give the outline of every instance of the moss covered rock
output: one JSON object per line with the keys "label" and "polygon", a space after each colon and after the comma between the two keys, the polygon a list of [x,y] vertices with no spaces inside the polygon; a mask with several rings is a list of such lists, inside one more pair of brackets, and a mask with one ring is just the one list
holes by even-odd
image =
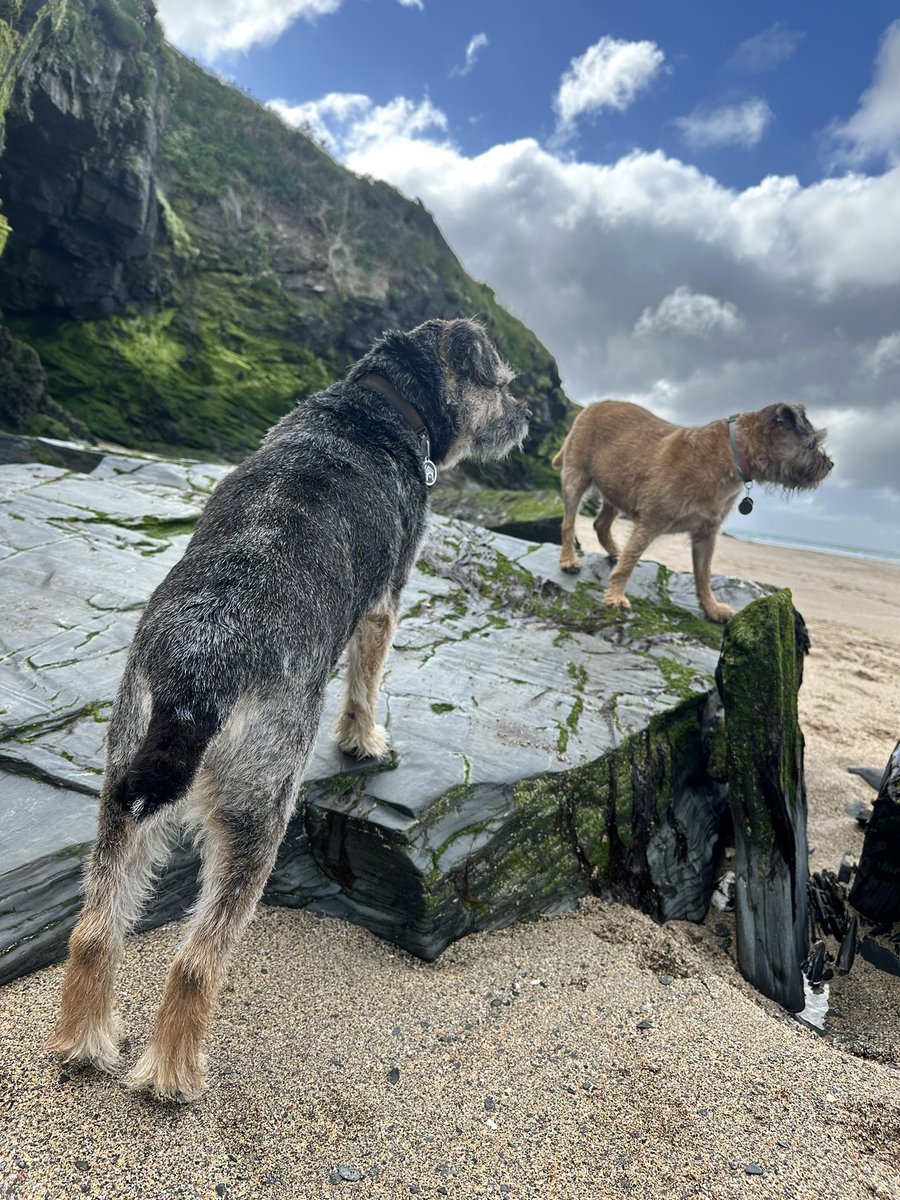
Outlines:
{"label": "moss covered rock", "polygon": [[806,639],[805,628],[793,607],[790,592],[785,589],[751,604],[731,620],[725,630],[718,679],[725,710],[726,766],[735,842],[737,956],[742,972],[759,990],[795,1012],[805,1006],[802,970],[808,943],[807,920],[808,849],[806,831],[807,808],[803,766],[803,737],[799,726],[797,702]]}
{"label": "moss covered rock", "polygon": [[[600,555],[586,555],[580,580],[558,573],[558,548],[493,534],[462,522],[437,519],[403,599],[402,616],[380,703],[395,751],[390,763],[357,763],[338,754],[323,733],[307,768],[308,801],[294,817],[266,894],[268,902],[304,906],[350,918],[428,959],[468,930],[489,929],[573,904],[579,896],[606,889],[660,918],[702,918],[711,893],[714,855],[726,808],[725,785],[708,765],[721,715],[713,679],[722,631],[699,618],[691,580],[644,561],[633,576],[634,612],[625,615],[601,604],[609,566]],[[207,494],[226,467],[109,455],[101,460],[70,459],[1,467],[0,542],[5,548],[0,599],[10,619],[0,678],[0,802],[7,815],[0,838],[0,980],[59,957],[77,906],[81,864],[94,830],[105,723],[141,605],[182,551]],[[149,914],[150,922],[167,919],[191,898],[191,868],[184,850]],[[756,586],[734,584],[728,598],[739,607],[762,593]],[[340,685],[332,681],[321,729],[330,728]]]}

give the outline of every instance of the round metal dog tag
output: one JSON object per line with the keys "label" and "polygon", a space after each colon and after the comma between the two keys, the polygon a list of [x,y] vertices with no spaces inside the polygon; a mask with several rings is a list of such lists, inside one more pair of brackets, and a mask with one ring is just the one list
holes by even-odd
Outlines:
{"label": "round metal dog tag", "polygon": [[747,494],[741,501],[738,507],[738,511],[743,515],[747,515],[751,513],[754,507],[754,503],[751,497]]}
{"label": "round metal dog tag", "polygon": [[436,483],[438,475],[437,469],[431,458],[426,458],[423,463],[424,479],[427,487],[432,487]]}

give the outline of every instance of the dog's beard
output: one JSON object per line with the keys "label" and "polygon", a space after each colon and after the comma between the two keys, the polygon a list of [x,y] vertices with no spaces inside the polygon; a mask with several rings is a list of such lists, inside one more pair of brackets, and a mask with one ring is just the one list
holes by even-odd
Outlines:
{"label": "dog's beard", "polygon": [[798,460],[794,459],[781,463],[780,477],[776,483],[789,490],[811,490],[817,487],[829,474],[833,466],[832,460],[820,449],[810,450],[809,456]]}
{"label": "dog's beard", "polygon": [[528,418],[524,411],[516,409],[507,412],[478,431],[473,438],[469,451],[469,457],[484,461],[502,458],[515,448],[520,448],[528,432]]}

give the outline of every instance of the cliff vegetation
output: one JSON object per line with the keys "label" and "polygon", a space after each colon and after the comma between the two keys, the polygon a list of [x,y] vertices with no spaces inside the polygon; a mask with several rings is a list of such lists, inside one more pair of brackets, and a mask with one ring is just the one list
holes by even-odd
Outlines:
{"label": "cliff vegetation", "polygon": [[497,467],[473,469],[494,486],[532,486],[556,479],[548,464],[572,415],[552,357],[527,329],[497,303],[489,287],[468,277],[425,208],[381,182],[355,176],[257,101],[214,77],[166,43],[148,0],[0,0],[0,298],[0,425],[14,432],[81,437],[140,448],[237,458],[256,446],[260,433],[295,401],[337,377],[387,327],[409,327],[430,316],[479,315],[517,371],[536,418],[526,452]]}

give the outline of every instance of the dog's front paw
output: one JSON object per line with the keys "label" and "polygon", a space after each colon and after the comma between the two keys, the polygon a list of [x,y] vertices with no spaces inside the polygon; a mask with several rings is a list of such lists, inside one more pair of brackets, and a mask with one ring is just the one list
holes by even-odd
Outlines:
{"label": "dog's front paw", "polygon": [[607,606],[624,611],[631,610],[630,600],[622,593],[617,593],[607,589],[603,597],[603,603]]}
{"label": "dog's front paw", "polygon": [[564,561],[560,559],[560,569],[567,574],[578,574],[581,570],[581,563],[576,559]]}
{"label": "dog's front paw", "polygon": [[710,621],[718,623],[725,623],[734,615],[734,611],[730,606],[716,602],[702,607],[706,616]]}
{"label": "dog's front paw", "polygon": [[338,746],[345,753],[358,758],[387,758],[390,747],[389,737],[385,727],[378,725],[366,726],[352,715],[344,714],[336,723],[333,735]]}

